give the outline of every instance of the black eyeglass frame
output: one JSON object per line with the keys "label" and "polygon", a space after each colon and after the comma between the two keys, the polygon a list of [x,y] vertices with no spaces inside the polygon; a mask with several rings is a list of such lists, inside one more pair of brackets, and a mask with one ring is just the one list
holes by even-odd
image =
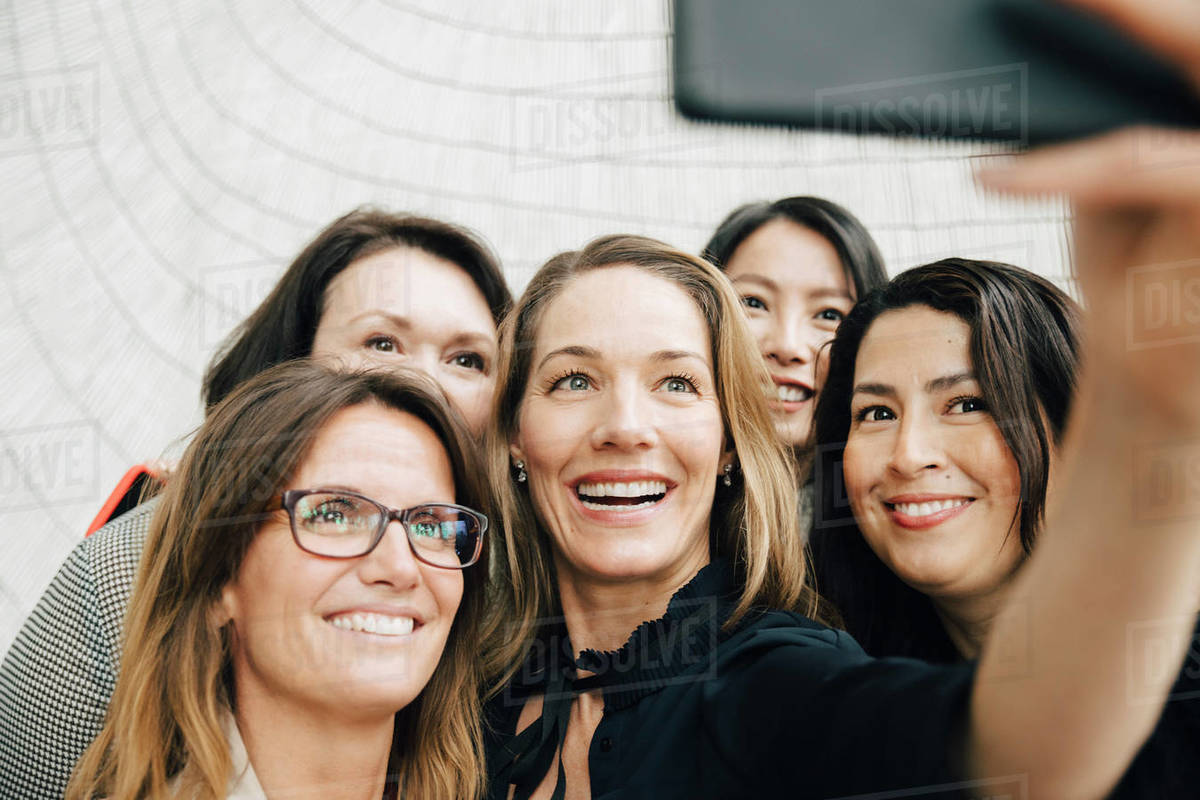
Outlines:
{"label": "black eyeglass frame", "polygon": [[[303,551],[322,558],[347,559],[363,557],[371,553],[382,539],[389,524],[394,520],[400,522],[413,555],[420,562],[437,568],[457,570],[464,569],[477,563],[482,553],[484,536],[488,528],[489,520],[485,514],[469,507],[451,503],[424,503],[405,509],[390,508],[360,493],[340,489],[317,488],[286,490],[276,497],[267,511],[282,510],[287,512],[292,537],[296,545]],[[328,494],[354,497],[375,506],[379,511],[379,524],[368,547],[364,552],[353,555],[331,555],[315,552],[303,546],[296,528],[295,505],[304,497],[316,494]],[[411,512],[429,507],[448,508],[464,512],[478,520],[479,526],[474,552],[469,560],[459,565],[433,563],[420,554],[412,538],[413,534],[408,521]]]}

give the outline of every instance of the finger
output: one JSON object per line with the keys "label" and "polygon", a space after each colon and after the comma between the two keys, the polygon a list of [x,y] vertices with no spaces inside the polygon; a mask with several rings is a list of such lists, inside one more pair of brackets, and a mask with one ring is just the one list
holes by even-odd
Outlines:
{"label": "finger", "polygon": [[1062,0],[1069,4],[1104,18],[1161,55],[1185,68],[1196,83],[1200,86],[1200,5],[1193,0]]}
{"label": "finger", "polygon": [[1200,204],[1200,132],[1154,128],[1134,128],[1106,134],[1086,140],[1043,148],[979,170],[976,177],[984,187],[997,191],[1025,195],[1066,194],[1077,202],[1106,206],[1113,205],[1158,207],[1181,204]]}

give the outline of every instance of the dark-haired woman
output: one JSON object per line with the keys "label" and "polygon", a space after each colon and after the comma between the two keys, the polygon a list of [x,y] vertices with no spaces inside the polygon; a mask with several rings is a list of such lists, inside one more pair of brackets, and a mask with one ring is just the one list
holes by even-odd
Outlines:
{"label": "dark-haired woman", "polygon": [[[318,234],[295,259],[266,299],[231,335],[206,372],[201,395],[211,409],[242,382],[279,363],[307,355],[344,366],[410,366],[432,375],[477,436],[486,418],[495,380],[498,323],[512,301],[495,258],[480,238],[457,226],[426,218],[362,208],[337,219]],[[29,616],[0,667],[0,782],[27,798],[60,798],[73,764],[99,730],[117,676],[123,614],[154,505],[142,505],[78,544]],[[59,732],[53,741],[43,738],[49,728]]]}
{"label": "dark-haired woman", "polygon": [[776,387],[771,407],[780,439],[805,460],[817,390],[815,370],[816,353],[829,341],[857,298],[887,281],[884,266],[878,247],[862,223],[844,207],[823,198],[801,196],[745,205],[733,211],[719,224],[702,255],[724,271],[736,287],[765,362]]}
{"label": "dark-haired woman", "polygon": [[940,662],[977,657],[989,624],[1003,604],[1005,589],[1032,548],[1043,521],[1047,494],[1066,427],[1079,366],[1079,308],[1051,282],[1025,270],[997,263],[951,259],[906,271],[858,303],[837,332],[814,428],[819,459],[813,544],[816,572],[822,594],[839,608],[847,628],[871,654],[912,656]]}
{"label": "dark-haired woman", "polygon": [[[1054,481],[1079,365],[1078,309],[1071,300],[1044,278],[1008,265],[952,259],[907,271],[860,301],[838,331],[814,428],[820,457],[817,526],[812,535],[815,571],[823,595],[841,610],[845,627],[873,656],[901,655],[943,662],[977,658],[1018,571],[1034,547]],[[1195,759],[1185,755],[1200,744],[1200,704],[1195,663],[1186,664],[1161,723],[1121,786],[1117,796],[1182,797],[1195,788]],[[1034,653],[1009,653],[1017,670],[1032,662]]]}
{"label": "dark-haired woman", "polygon": [[[155,798],[287,798],[475,797],[482,789],[476,636],[485,601],[486,563],[480,563],[489,505],[476,446],[433,382],[417,371],[338,373],[305,360],[279,365],[241,384],[211,410],[161,497],[151,521],[125,627],[121,672],[103,729],[79,762],[66,796],[73,800]],[[42,740],[51,741],[61,732],[46,728]]]}

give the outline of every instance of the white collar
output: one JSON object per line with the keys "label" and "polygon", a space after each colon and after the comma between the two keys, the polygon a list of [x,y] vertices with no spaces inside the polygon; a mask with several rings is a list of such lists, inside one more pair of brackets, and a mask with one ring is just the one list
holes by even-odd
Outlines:
{"label": "white collar", "polygon": [[232,765],[231,775],[227,787],[226,800],[268,800],[259,782],[251,764],[235,719],[231,713],[227,713],[222,721],[222,726],[229,745]]}

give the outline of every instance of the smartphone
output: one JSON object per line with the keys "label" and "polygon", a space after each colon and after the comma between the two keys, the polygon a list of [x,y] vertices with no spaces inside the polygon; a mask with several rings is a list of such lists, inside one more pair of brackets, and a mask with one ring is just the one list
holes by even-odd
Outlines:
{"label": "smartphone", "polygon": [[694,118],[758,122],[842,132],[995,140],[1031,145],[1080,137],[1135,123],[1200,128],[1200,101],[1185,76],[1097,17],[1048,0],[674,0],[673,84],[677,108]]}

